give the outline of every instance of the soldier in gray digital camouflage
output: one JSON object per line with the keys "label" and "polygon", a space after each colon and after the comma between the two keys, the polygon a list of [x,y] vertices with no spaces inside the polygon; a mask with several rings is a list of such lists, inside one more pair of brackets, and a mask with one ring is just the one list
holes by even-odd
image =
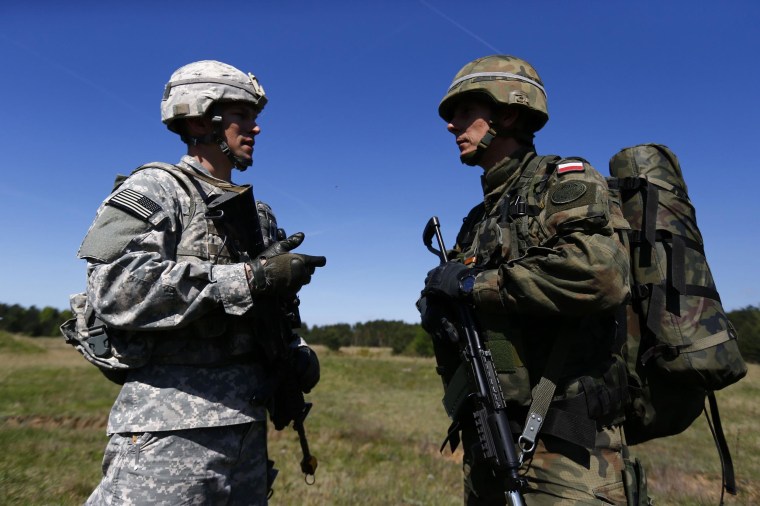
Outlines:
{"label": "soldier in gray digital camouflage", "polygon": [[619,208],[609,204],[606,180],[585,159],[537,155],[533,136],[548,121],[546,90],[537,72],[528,62],[512,56],[494,55],[472,60],[457,73],[437,110],[457,143],[461,163],[482,168],[481,182],[484,198],[466,217],[448,261],[428,273],[419,304],[423,327],[432,335],[440,374],[445,386],[444,405],[453,422],[447,439],[454,449],[461,441],[464,451],[464,503],[468,505],[506,504],[509,497],[505,473],[488,464],[470,404],[473,383],[460,353],[461,335],[452,306],[463,304],[470,305],[493,361],[504,398],[519,461],[520,491],[527,505],[646,504],[645,479],[636,462],[630,459],[621,430],[626,399],[624,364],[612,352],[616,337],[615,311],[629,296],[629,258],[616,231],[628,228]]}
{"label": "soldier in gray digital camouflage", "polygon": [[165,88],[161,108],[162,121],[187,144],[187,153],[177,164],[147,163],[121,182],[101,205],[77,255],[87,261],[87,303],[108,333],[108,347],[101,355],[120,363],[122,375],[115,379],[124,384],[111,410],[106,431],[110,437],[103,460],[103,478],[86,503],[96,505],[197,504],[266,505],[276,471],[266,453],[267,410],[278,415],[280,426],[293,418],[277,406],[277,391],[282,375],[278,367],[286,355],[301,398],[319,381],[319,363],[315,354],[289,327],[287,311],[280,311],[282,301],[292,301],[326,258],[291,252],[305,239],[301,232],[286,238],[268,205],[254,202],[250,186],[231,183],[233,169],[244,170],[252,164],[255,139],[260,132],[258,116],[268,100],[257,78],[226,64],[211,60],[191,63],[175,70]]}

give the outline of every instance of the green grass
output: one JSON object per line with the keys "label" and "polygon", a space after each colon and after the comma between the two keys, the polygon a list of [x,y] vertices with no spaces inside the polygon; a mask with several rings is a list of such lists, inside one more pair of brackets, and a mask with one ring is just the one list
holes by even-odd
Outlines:
{"label": "green grass", "polygon": [[[297,435],[291,428],[280,432],[270,429],[270,454],[280,471],[271,505],[461,505],[461,455],[438,452],[448,422],[440,403],[442,390],[432,360],[395,357],[367,350],[336,352],[319,349],[323,379],[308,399],[315,404],[306,424],[312,453],[319,459],[315,485],[307,486],[299,470],[300,454]],[[81,505],[99,480],[107,413],[118,389],[60,340],[22,338],[0,334],[0,444],[4,449],[0,465],[0,503],[14,505]],[[681,435],[636,446],[631,450],[645,462],[650,482],[650,492],[660,504],[688,505],[717,504],[720,490],[720,465],[704,419]],[[718,394],[724,428],[732,450],[740,489],[739,497],[728,497],[726,505],[760,504],[760,489],[752,482],[760,473],[760,437],[756,431],[760,385],[760,366],[751,366],[748,378]]]}
{"label": "green grass", "polygon": [[0,353],[7,354],[23,355],[36,354],[40,354],[45,352],[45,348],[31,340],[17,337],[5,331],[0,330]]}

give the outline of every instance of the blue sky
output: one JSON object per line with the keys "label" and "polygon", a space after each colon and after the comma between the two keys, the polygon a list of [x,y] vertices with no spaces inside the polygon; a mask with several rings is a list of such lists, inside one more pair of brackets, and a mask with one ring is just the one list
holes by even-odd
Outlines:
{"label": "blue sky", "polygon": [[310,2],[303,1],[61,2],[5,2],[0,9],[0,96],[4,105],[0,114],[0,302],[66,308],[69,294],[84,289],[85,265],[75,253],[115,175],[152,160],[177,161],[184,151],[182,143],[159,122],[162,88],[175,68],[195,60],[215,58],[257,75],[271,100],[261,118],[253,168],[235,178],[238,183],[252,183],[257,197],[272,204],[280,223],[288,232],[305,231],[304,253],[327,255],[328,263],[302,292],[302,315],[307,324],[354,323],[377,319],[418,321],[414,304],[426,273],[437,261],[421,244],[421,231],[431,214],[441,217],[446,242],[452,244],[462,218],[480,198],[479,169],[460,165],[455,144],[435,109],[454,75],[469,60],[492,53],[514,54],[536,66],[548,90],[550,121],[535,140],[539,153],[583,156],[605,175],[609,158],[620,148],[643,142],[665,143],[679,156],[706,243],[708,258],[727,310],[760,304],[757,218],[760,214],[758,143],[760,109],[758,65],[760,6],[756,1],[471,1],[410,0]]}

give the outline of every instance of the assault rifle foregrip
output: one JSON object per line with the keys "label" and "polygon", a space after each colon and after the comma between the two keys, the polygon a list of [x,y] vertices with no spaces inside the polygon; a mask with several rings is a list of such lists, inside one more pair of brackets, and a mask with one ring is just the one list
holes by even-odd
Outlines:
{"label": "assault rifle foregrip", "polygon": [[[472,395],[474,406],[473,415],[483,457],[497,472],[507,473],[506,497],[512,506],[523,506],[524,502],[520,491],[525,482],[519,475],[520,462],[517,456],[510,426],[506,411],[506,403],[490,351],[483,346],[483,341],[478,330],[471,305],[461,302],[456,305],[461,331],[464,336],[462,353],[470,368],[475,391]],[[442,264],[448,262],[448,257],[441,233],[439,219],[434,216],[428,222],[423,233],[423,243],[435,254],[439,257]],[[437,238],[439,250],[435,250],[432,246],[433,235]]]}

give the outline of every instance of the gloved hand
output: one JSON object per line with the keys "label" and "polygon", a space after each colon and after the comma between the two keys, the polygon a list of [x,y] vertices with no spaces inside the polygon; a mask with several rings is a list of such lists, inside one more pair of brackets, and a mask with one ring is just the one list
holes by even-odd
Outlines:
{"label": "gloved hand", "polygon": [[[317,267],[322,267],[326,265],[326,258],[322,256],[315,256],[291,253],[282,253],[271,257],[258,259],[247,263],[246,271],[248,276],[249,286],[253,295],[269,294],[289,296],[294,295],[305,285],[309,283]],[[289,240],[289,239],[277,243],[273,246]]]}
{"label": "gloved hand", "polygon": [[305,285],[309,283],[316,268],[326,265],[326,258],[322,256],[317,256],[289,253],[303,242],[305,235],[300,231],[286,238],[273,243],[260,254],[257,259],[251,261],[246,264],[246,273],[251,291],[253,295],[271,293],[278,295],[294,295]]}
{"label": "gloved hand", "polygon": [[[447,297],[451,299],[457,299],[466,297],[471,293],[474,276],[474,271],[459,262],[449,261],[429,271],[425,281],[425,287],[422,292],[423,296],[430,295]],[[461,283],[467,278],[471,278],[469,283]]]}
{"label": "gloved hand", "polygon": [[281,254],[289,252],[299,246],[304,241],[305,236],[301,231],[296,233],[284,239],[273,243],[260,254],[259,258],[268,259]]}
{"label": "gloved hand", "polygon": [[308,393],[316,386],[320,379],[320,364],[316,352],[308,346],[304,340],[300,338],[296,341],[292,356],[295,375],[299,387],[303,393]]}
{"label": "gloved hand", "polygon": [[426,332],[435,338],[450,341],[454,343],[459,342],[459,335],[456,328],[447,317],[447,313],[440,304],[430,300],[423,295],[416,303],[421,319],[421,325]]}

